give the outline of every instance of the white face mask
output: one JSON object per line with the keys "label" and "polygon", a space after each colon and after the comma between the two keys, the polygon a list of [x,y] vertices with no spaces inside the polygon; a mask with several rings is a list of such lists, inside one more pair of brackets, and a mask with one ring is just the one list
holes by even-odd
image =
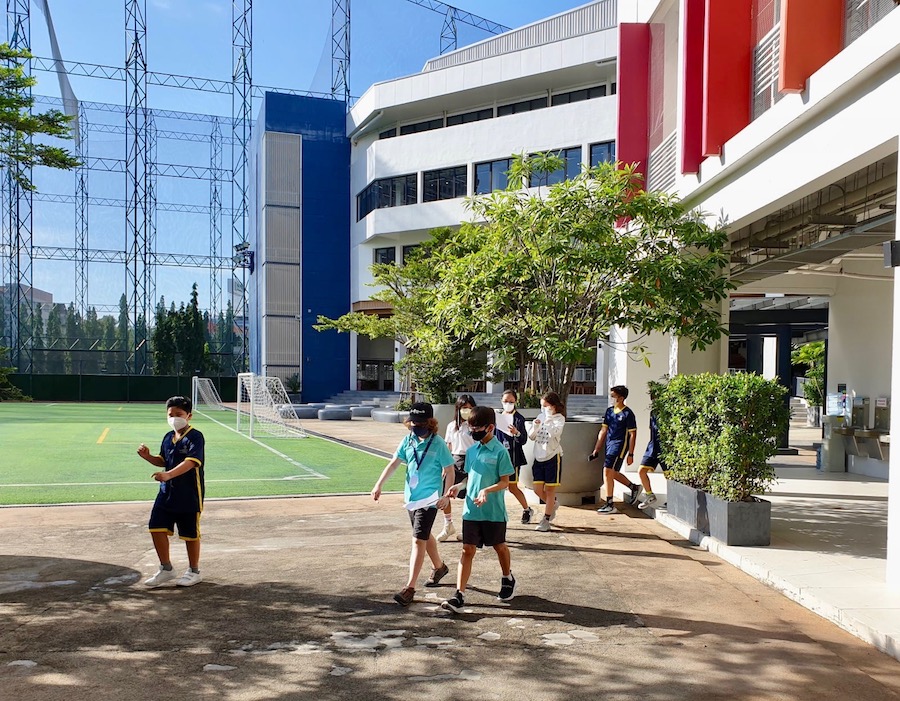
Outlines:
{"label": "white face mask", "polygon": [[502,406],[505,412],[510,413],[512,413],[515,409],[515,403],[509,402],[504,402],[503,401]]}
{"label": "white face mask", "polygon": [[188,425],[188,421],[184,418],[179,416],[168,417],[168,423],[171,428],[176,431],[180,431]]}
{"label": "white face mask", "polygon": [[549,405],[543,405],[542,408],[543,412],[548,416],[550,416],[554,415],[555,411],[553,407]]}
{"label": "white face mask", "polygon": [[463,408],[461,409],[460,410],[460,418],[463,420],[467,421],[471,415],[472,411],[472,409],[468,408]]}

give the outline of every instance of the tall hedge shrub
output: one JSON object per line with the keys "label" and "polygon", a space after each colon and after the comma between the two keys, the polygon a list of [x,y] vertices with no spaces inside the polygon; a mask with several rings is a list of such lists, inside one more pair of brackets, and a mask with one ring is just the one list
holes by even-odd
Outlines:
{"label": "tall hedge shrub", "polygon": [[790,414],[785,402],[787,388],[752,372],[720,375],[707,374],[677,375],[665,382],[650,383],[653,410],[656,414],[664,459],[670,468],[669,478],[728,501],[747,501],[754,494],[763,494],[775,479],[774,467],[767,461],[777,452],[777,439],[787,428]]}

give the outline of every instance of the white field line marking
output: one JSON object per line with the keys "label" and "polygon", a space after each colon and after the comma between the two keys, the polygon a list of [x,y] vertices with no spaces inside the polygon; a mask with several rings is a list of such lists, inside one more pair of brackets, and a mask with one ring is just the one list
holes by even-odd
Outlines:
{"label": "white field line marking", "polygon": [[[63,487],[86,486],[107,486],[130,485],[149,485],[153,483],[148,480],[143,481],[99,482],[63,483],[22,483],[0,484],[0,489],[12,487]],[[312,475],[297,475],[277,478],[245,478],[205,480],[206,484],[215,483],[246,482],[271,481],[292,481],[312,479],[319,479],[319,477]]]}
{"label": "white field line marking", "polygon": [[225,424],[202,412],[197,412],[206,418],[234,433],[257,444],[262,447],[277,455],[288,462],[309,473],[311,478],[322,479],[330,479],[330,478],[315,471],[311,468],[299,462],[279,451],[255,439],[240,433],[234,428]]}

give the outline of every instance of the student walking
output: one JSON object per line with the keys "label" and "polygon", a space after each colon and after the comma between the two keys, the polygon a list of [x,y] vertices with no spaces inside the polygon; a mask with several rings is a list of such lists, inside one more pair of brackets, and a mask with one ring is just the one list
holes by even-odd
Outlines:
{"label": "student walking", "polygon": [[638,505],[639,509],[643,510],[652,505],[657,503],[658,499],[652,490],[649,474],[659,467],[662,471],[665,478],[669,469],[661,457],[657,420],[655,413],[651,412],[650,419],[650,438],[639,469],[639,474],[645,494],[643,501]]}
{"label": "student walking", "polygon": [[510,389],[505,391],[502,396],[502,403],[503,413],[509,417],[510,423],[506,432],[495,428],[495,436],[508,450],[514,470],[514,474],[510,476],[508,492],[516,498],[523,510],[521,521],[522,525],[530,523],[533,515],[533,510],[528,504],[524,494],[518,485],[520,468],[527,464],[523,447],[528,440],[524,417],[517,411],[517,404],[518,396],[515,390]]}
{"label": "student walking", "polygon": [[615,512],[613,501],[614,482],[618,481],[629,490],[625,497],[626,504],[634,504],[641,492],[641,485],[633,483],[621,473],[621,468],[626,461],[629,466],[633,464],[637,430],[636,418],[632,410],[624,404],[629,392],[626,386],[620,385],[610,388],[610,398],[613,402],[613,406],[609,407],[605,414],[595,447],[588,459],[593,460],[599,456],[605,445],[604,460],[604,473],[606,501],[597,511],[604,514]]}
{"label": "student walking", "polygon": [[392,598],[402,606],[408,606],[414,599],[416,585],[426,553],[432,562],[433,570],[425,586],[437,586],[441,578],[447,575],[449,570],[439,554],[436,541],[431,532],[438,509],[443,508],[448,499],[444,495],[453,483],[453,459],[444,441],[438,435],[438,424],[433,415],[433,406],[426,403],[413,403],[405,424],[410,432],[400,443],[391,461],[387,464],[371,492],[373,499],[378,502],[385,483],[401,463],[405,463],[407,467],[404,484],[404,500],[412,528],[412,542],[408,578],[405,586]]}
{"label": "student walking", "polygon": [[[454,421],[448,424],[445,433],[445,440],[450,451],[453,456],[455,471],[454,484],[465,479],[464,467],[466,451],[474,444],[467,421],[476,405],[475,399],[468,394],[460,394],[456,400]],[[457,540],[461,539],[452,521],[452,499],[448,499],[447,504],[443,509],[444,515],[444,525],[436,539],[440,542],[444,542],[456,534]]]}
{"label": "student walking", "polygon": [[175,534],[176,525],[179,537],[185,542],[189,566],[183,575],[175,581],[176,586],[189,587],[202,581],[199,567],[200,551],[200,521],[205,493],[204,471],[205,459],[205,440],[202,433],[189,425],[192,415],[192,401],[186,397],[175,396],[166,401],[167,420],[171,430],[163,438],[159,454],[153,455],[145,444],[140,444],[136,453],[143,459],[163,471],[154,472],[151,477],[159,483],[159,489],[150,516],[148,527],[160,564],[158,572],[143,582],[147,587],[155,588],[177,577],[170,559],[169,537]]}
{"label": "student walking", "polygon": [[497,600],[510,601],[515,595],[516,581],[511,571],[511,555],[506,542],[507,516],[503,491],[507,488],[510,476],[514,471],[508,452],[494,436],[496,414],[492,408],[482,406],[474,409],[468,420],[475,443],[467,452],[465,466],[466,480],[450,487],[448,494],[451,498],[466,488],[462,527],[463,549],[458,566],[457,579],[457,589],[455,595],[441,604],[442,608],[457,613],[464,608],[466,587],[469,579],[476,550],[486,545],[495,548],[501,571],[501,582]]}
{"label": "student walking", "polygon": [[562,460],[561,436],[565,426],[566,410],[557,392],[546,392],[541,399],[542,413],[534,420],[528,437],[534,441],[533,488],[537,496],[545,502],[544,515],[535,530],[544,532],[549,531],[557,511],[556,489],[561,482]]}

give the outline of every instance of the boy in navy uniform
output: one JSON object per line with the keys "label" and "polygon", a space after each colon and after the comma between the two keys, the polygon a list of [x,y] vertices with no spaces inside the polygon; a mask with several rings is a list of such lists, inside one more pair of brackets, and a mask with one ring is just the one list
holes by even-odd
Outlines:
{"label": "boy in navy uniform", "polygon": [[169,399],[166,404],[168,423],[172,429],[163,438],[159,454],[153,456],[143,442],[137,450],[138,455],[151,464],[164,470],[153,473],[151,477],[161,484],[149,519],[149,529],[160,563],[159,571],[143,583],[149,587],[156,587],[176,577],[169,555],[169,537],[173,535],[177,525],[178,535],[185,543],[190,567],[174,584],[184,587],[192,586],[202,581],[199,568],[200,546],[200,534],[199,525],[205,493],[204,475],[205,443],[203,434],[189,425],[192,414],[192,401],[184,397],[176,396]]}
{"label": "boy in navy uniform", "polygon": [[643,510],[659,501],[651,488],[649,473],[660,467],[665,477],[668,469],[661,457],[661,453],[656,416],[651,411],[650,424],[650,439],[640,465],[639,472],[642,485],[646,493],[643,502],[637,507]]}
{"label": "boy in navy uniform", "polygon": [[516,581],[511,571],[511,554],[505,541],[507,524],[507,517],[504,494],[514,470],[508,451],[494,436],[496,416],[493,408],[482,406],[473,409],[468,421],[475,444],[467,450],[465,464],[466,480],[450,487],[446,495],[453,497],[462,489],[467,489],[463,513],[463,549],[458,566],[456,594],[441,604],[442,608],[457,613],[465,607],[464,596],[476,550],[486,545],[492,546],[497,554],[502,574],[501,585],[497,598],[502,601],[510,601],[515,595]]}
{"label": "boy in navy uniform", "polygon": [[633,412],[624,402],[628,395],[627,387],[620,385],[610,388],[610,395],[613,405],[607,409],[595,447],[588,460],[596,459],[605,445],[604,473],[606,492],[606,503],[598,509],[598,513],[614,513],[613,500],[614,481],[618,481],[629,490],[625,497],[626,503],[633,504],[641,493],[642,488],[640,484],[634,484],[620,472],[623,464],[626,460],[629,466],[633,464],[637,430],[636,418]]}

